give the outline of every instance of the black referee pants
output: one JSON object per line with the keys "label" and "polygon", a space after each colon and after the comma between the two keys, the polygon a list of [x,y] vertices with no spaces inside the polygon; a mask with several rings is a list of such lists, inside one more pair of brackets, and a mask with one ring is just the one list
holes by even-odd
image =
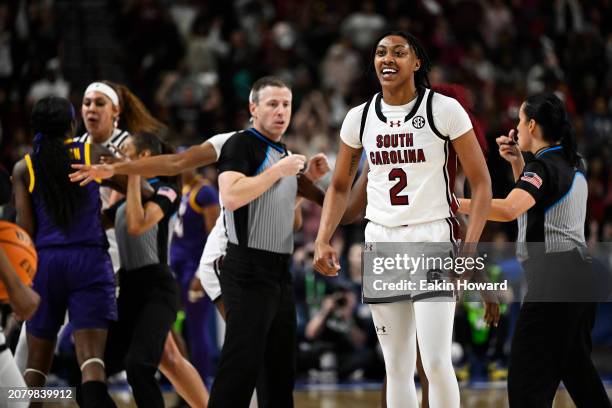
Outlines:
{"label": "black referee pants", "polygon": [[[597,302],[537,302],[527,301],[522,305],[516,325],[512,342],[509,366],[508,387],[510,408],[550,408],[561,380],[578,408],[587,408],[612,407],[598,373],[595,368],[591,359],[591,332],[596,317]],[[534,270],[534,264],[525,264],[531,294],[528,293],[526,299],[535,300],[534,291],[548,299],[555,297],[562,300],[559,294],[565,295],[565,288],[559,289],[542,283],[546,278],[556,285],[561,281],[575,280],[576,276],[586,276],[591,279],[586,270],[588,266],[579,259],[577,253],[564,253],[538,260],[538,267]],[[531,287],[538,279],[541,283]],[[572,266],[567,268],[560,263]]]}
{"label": "black referee pants", "polygon": [[118,300],[118,321],[111,325],[108,334],[105,357],[108,375],[113,374],[125,369],[138,407],[155,408],[164,408],[163,394],[155,377],[163,352],[165,341],[175,319],[178,308],[178,287],[168,265],[156,264],[129,271],[119,270],[120,292]]}
{"label": "black referee pants", "polygon": [[221,268],[220,281],[226,313],[226,333],[217,373],[212,388],[208,408],[247,408],[260,373],[268,391],[260,400],[260,408],[293,408],[293,391],[295,375],[296,341],[296,314],[291,276],[289,270],[290,255],[281,255],[265,251],[243,248],[230,244]]}

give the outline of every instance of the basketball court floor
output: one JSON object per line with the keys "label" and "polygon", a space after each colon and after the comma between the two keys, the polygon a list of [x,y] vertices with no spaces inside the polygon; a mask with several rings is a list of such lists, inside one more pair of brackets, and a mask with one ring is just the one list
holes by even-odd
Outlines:
{"label": "basketball court floor", "polygon": [[[342,386],[330,384],[304,386],[295,391],[295,408],[375,408],[380,407],[380,384],[367,383],[348,386]],[[461,408],[503,408],[508,407],[506,390],[504,382],[488,382],[486,383],[477,383],[461,387]],[[128,389],[124,387],[111,389],[113,397],[117,404],[118,408],[132,408],[136,406]],[[553,408],[571,408],[575,407],[566,391],[561,388],[557,393]],[[166,391],[164,397],[167,407],[175,407],[178,398],[174,392]],[[65,403],[63,404],[46,404],[45,407],[77,407],[76,403]],[[607,382],[608,395],[612,397],[612,384]]]}

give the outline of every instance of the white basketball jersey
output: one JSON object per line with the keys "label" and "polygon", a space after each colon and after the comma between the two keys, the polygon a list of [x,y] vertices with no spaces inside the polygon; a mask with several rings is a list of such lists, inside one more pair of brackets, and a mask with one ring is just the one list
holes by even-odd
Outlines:
{"label": "white basketball jersey", "polygon": [[[354,109],[361,112],[360,127],[362,137],[360,142],[366,153],[369,164],[366,218],[371,221],[389,227],[418,224],[453,217],[458,207],[458,202],[453,192],[454,178],[456,170],[456,155],[452,147],[451,140],[468,131],[472,127],[468,115],[462,108],[458,110],[456,105],[460,105],[454,100],[426,89],[420,92],[410,111],[387,109],[386,116],[382,108],[382,97],[380,93],[374,96],[371,101]],[[452,132],[445,134],[436,125],[449,123],[437,117],[445,115],[459,116],[458,120],[451,119]],[[445,105],[436,110],[435,104]],[[362,114],[367,109],[365,118]]]}
{"label": "white basketball jersey", "polygon": [[[102,145],[110,150],[114,155],[118,156],[122,145],[130,136],[130,132],[115,128],[112,134]],[[109,207],[112,203],[110,203],[111,194],[113,190],[108,187],[100,187],[100,195],[104,209]],[[83,143],[94,143],[88,131],[79,137],[75,138],[76,141]],[[114,241],[114,236],[113,237],[113,243]],[[110,233],[114,234],[114,232]]]}

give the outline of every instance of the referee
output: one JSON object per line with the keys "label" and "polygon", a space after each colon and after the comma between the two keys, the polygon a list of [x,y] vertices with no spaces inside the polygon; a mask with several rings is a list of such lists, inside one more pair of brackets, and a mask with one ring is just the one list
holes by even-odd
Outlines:
{"label": "referee", "polygon": [[269,390],[264,397],[262,407],[293,407],[293,391],[295,372],[296,330],[296,315],[291,276],[289,270],[290,260],[293,249],[293,234],[297,188],[296,174],[304,166],[305,158],[300,155],[289,155],[285,147],[280,141],[289,124],[291,113],[292,93],[285,83],[275,77],[262,77],[253,86],[249,107],[253,122],[251,128],[236,133],[224,145],[218,161],[219,185],[228,237],[227,253],[221,267],[220,281],[226,313],[226,333],[216,378],[213,384],[209,404],[210,408],[226,407],[237,408],[248,407],[260,371]]}
{"label": "referee", "polygon": [[[529,96],[519,110],[518,143],[517,148],[514,129],[509,135],[497,138],[500,155],[511,163],[516,185],[505,199],[493,199],[489,220],[510,221],[518,218],[517,254],[526,272],[528,290],[517,321],[511,348],[508,383],[509,402],[511,408],[551,407],[561,380],[578,408],[612,407],[591,358],[591,334],[597,306],[593,292],[588,290],[599,284],[583,254],[585,245],[584,229],[588,191],[587,184],[577,151],[573,131],[562,101],[553,94]],[[519,150],[533,153],[534,157],[526,165]],[[461,213],[469,212],[470,200],[461,200]]]}

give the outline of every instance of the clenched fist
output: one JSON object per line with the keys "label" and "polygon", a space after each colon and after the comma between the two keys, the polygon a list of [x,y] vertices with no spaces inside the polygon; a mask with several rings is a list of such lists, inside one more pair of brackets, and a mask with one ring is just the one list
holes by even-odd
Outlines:
{"label": "clenched fist", "polygon": [[297,174],[304,166],[306,160],[305,156],[296,154],[285,157],[273,165],[282,177],[293,176]]}

